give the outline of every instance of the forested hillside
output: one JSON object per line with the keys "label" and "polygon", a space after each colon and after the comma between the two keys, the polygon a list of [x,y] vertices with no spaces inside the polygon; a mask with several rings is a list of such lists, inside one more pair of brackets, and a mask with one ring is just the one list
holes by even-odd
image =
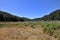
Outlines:
{"label": "forested hillside", "polygon": [[36,18],[33,20],[38,20],[36,21],[40,20],[47,21],[53,21],[60,20],[60,10],[56,10],[52,12],[48,15],[46,15],[40,18]]}
{"label": "forested hillside", "polygon": [[7,12],[1,11],[0,12],[0,21],[9,21],[7,22],[11,21],[9,22],[14,21],[12,22],[21,21],[29,21],[30,19],[23,17],[19,17],[11,14]]}
{"label": "forested hillside", "polygon": [[10,21],[11,23],[11,21],[15,22],[20,21],[33,21],[31,20],[36,21],[54,21],[58,20],[59,22],[60,18],[60,10],[56,10],[52,12],[48,15],[46,15],[40,18],[31,19],[23,17],[16,16],[9,13],[8,12],[0,11],[0,21]]}

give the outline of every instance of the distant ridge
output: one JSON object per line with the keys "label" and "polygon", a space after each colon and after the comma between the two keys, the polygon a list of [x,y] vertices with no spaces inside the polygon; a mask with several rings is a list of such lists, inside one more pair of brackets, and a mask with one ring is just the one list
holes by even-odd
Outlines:
{"label": "distant ridge", "polygon": [[46,15],[40,18],[30,19],[29,18],[16,16],[9,13],[8,12],[0,11],[0,22],[13,22],[22,21],[20,22],[25,21],[57,21],[55,20],[60,21],[60,9],[58,10],[56,10],[52,12],[48,15]]}
{"label": "distant ridge", "polygon": [[0,22],[3,22],[1,21],[6,22],[12,22],[23,21],[30,21],[30,19],[29,18],[21,17],[16,16],[9,13],[8,12],[0,11]]}
{"label": "distant ridge", "polygon": [[48,15],[46,15],[40,18],[36,18],[32,20],[39,21],[41,20],[46,21],[54,21],[58,20],[56,21],[60,20],[60,9],[58,10],[56,10],[52,12]]}

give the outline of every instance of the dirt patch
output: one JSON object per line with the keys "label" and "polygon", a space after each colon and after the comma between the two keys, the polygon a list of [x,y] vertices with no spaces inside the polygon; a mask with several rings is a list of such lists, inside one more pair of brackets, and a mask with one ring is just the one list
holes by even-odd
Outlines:
{"label": "dirt patch", "polygon": [[43,33],[42,30],[42,28],[40,27],[35,28],[27,27],[23,28],[25,27],[18,28],[14,27],[12,28],[0,28],[0,40],[56,40],[54,38],[48,35]]}

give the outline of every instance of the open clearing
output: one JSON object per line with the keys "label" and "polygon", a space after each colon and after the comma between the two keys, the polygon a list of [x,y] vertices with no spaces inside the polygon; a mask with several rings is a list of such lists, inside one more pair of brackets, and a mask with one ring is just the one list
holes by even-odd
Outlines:
{"label": "open clearing", "polygon": [[[34,27],[30,25],[31,23],[28,26],[28,23],[25,24],[25,23],[22,22],[22,23],[20,23],[18,22],[18,23],[15,23],[13,22],[13,23],[3,23],[4,22],[0,23],[0,26],[1,28],[0,28],[0,40],[58,40],[54,38],[53,36],[50,36],[48,34],[43,33],[43,29],[42,28],[41,25],[36,25],[34,24],[35,26]],[[4,28],[3,26],[5,26]],[[6,27],[7,25],[8,27]],[[10,26],[12,26],[11,28]],[[13,24],[13,25],[12,24]],[[23,25],[24,24],[24,25]],[[23,27],[24,26],[24,27]]]}
{"label": "open clearing", "polygon": [[0,40],[54,40],[54,38],[49,36],[50,35],[47,35],[43,33],[42,33],[41,29],[37,28],[35,29],[27,27],[28,28],[0,28]]}

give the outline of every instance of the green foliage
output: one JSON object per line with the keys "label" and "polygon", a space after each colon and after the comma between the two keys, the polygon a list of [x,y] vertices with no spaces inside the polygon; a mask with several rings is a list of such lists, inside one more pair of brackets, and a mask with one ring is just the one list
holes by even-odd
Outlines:
{"label": "green foliage", "polygon": [[41,21],[39,20],[43,21],[41,20],[46,21],[51,21],[60,20],[60,9],[58,10],[56,10],[52,12],[48,15],[46,15],[40,18],[36,18],[33,20],[37,21]]}
{"label": "green foliage", "polygon": [[40,18],[31,19],[23,17],[19,17],[11,14],[7,12],[1,11],[0,12],[0,21],[10,22],[8,21],[12,22],[23,21],[21,22],[26,21],[41,21],[39,20],[44,21],[53,21],[60,20],[60,10],[57,10],[52,12],[48,15],[46,15]]}
{"label": "green foliage", "polygon": [[21,17],[16,16],[9,13],[8,12],[0,11],[0,22],[12,22],[23,21],[30,21],[30,19],[29,18]]}
{"label": "green foliage", "polygon": [[[46,21],[42,22],[41,20],[41,25],[43,25],[43,32],[50,35],[50,36],[54,36],[56,38],[60,39],[60,21]],[[57,30],[57,31],[56,32],[56,30]]]}
{"label": "green foliage", "polygon": [[0,24],[0,28],[2,25],[4,24]]}

